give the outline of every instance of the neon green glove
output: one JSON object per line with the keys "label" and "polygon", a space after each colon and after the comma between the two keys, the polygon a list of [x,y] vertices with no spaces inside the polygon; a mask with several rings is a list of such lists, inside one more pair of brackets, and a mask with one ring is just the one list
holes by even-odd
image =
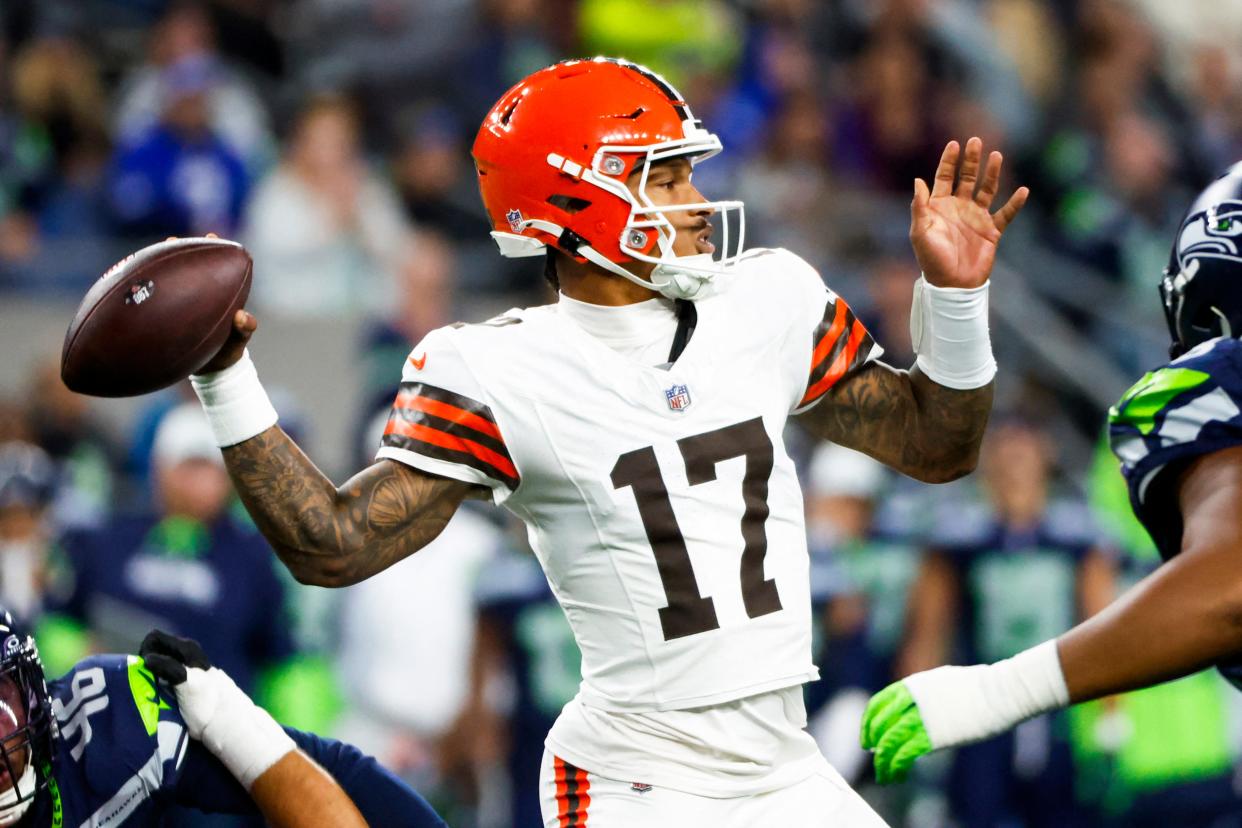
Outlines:
{"label": "neon green glove", "polygon": [[872,751],[877,781],[882,784],[903,781],[917,758],[931,751],[932,746],[918,707],[904,683],[899,681],[890,685],[871,698],[862,720],[861,743],[863,748]]}

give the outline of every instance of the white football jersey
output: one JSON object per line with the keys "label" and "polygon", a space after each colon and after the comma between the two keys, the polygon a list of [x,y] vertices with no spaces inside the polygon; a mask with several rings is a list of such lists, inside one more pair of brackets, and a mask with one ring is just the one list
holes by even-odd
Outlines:
{"label": "white football jersey", "polygon": [[806,262],[784,250],[755,250],[746,256],[710,297],[696,301],[697,325],[684,351],[671,366],[656,367],[631,361],[588,334],[552,305],[513,311],[484,323],[433,330],[411,353],[379,454],[426,471],[485,486],[529,528],[531,542],[582,651],[582,702],[606,711],[664,711],[708,706],[813,680],[807,551],[801,491],[780,435],[790,414],[811,407],[835,383],[881,352],[863,326]]}

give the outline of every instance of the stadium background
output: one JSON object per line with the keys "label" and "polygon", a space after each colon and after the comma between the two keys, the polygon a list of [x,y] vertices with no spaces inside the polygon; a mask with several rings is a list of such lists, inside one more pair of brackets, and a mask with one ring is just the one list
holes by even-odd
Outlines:
{"label": "stadium background", "polygon": [[[1052,719],[994,747],[982,762],[928,761],[908,787],[877,792],[849,745],[860,699],[901,671],[972,656],[1001,657],[1057,632],[1153,565],[1151,547],[1131,519],[1115,465],[1099,443],[1107,407],[1163,355],[1167,341],[1154,289],[1180,214],[1195,190],[1242,154],[1242,3],[1201,0],[239,0],[2,0],[0,25],[0,598],[27,611],[54,670],[90,648],[134,648],[135,631],[151,620],[210,637],[230,599],[255,591],[269,556],[197,547],[172,519],[151,456],[158,421],[187,397],[184,388],[132,401],[83,400],[60,388],[55,368],[64,329],[82,292],[113,261],[153,239],[212,231],[245,241],[257,261],[251,307],[263,323],[251,350],[287,424],[337,481],[366,461],[408,348],[429,328],[549,299],[537,263],[501,260],[487,236],[467,152],[476,126],[493,99],[524,74],[565,56],[622,55],[665,73],[727,147],[695,177],[708,196],[745,199],[750,245],[791,247],[854,305],[897,365],[911,360],[906,319],[915,267],[905,238],[912,178],[930,175],[945,140],[976,135],[1007,154],[1006,187],[1030,185],[1032,202],[1004,241],[991,295],[999,409],[982,470],[961,483],[932,489],[893,479],[858,458],[814,452],[791,430],[806,475],[824,682],[807,690],[817,737],[895,824],[1232,825],[1242,805],[1233,783],[1239,755],[1236,700],[1212,673]],[[520,538],[497,512],[463,516],[437,545],[366,585],[330,593],[286,580],[258,598],[254,629],[227,646],[256,693],[285,720],[358,741],[420,787],[456,826],[533,825],[522,793],[549,718],[574,690],[577,656]],[[956,553],[972,526],[1035,519],[1054,527],[1046,539]],[[985,793],[1012,813],[1010,822],[968,822],[960,803]],[[115,527],[129,514],[155,511],[152,534],[124,549]],[[1073,800],[1073,816],[1049,816],[1048,801]]]}

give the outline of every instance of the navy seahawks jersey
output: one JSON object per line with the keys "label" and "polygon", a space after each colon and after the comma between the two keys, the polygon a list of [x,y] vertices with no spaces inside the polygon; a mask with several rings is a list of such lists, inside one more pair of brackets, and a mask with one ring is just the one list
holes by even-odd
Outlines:
{"label": "navy seahawks jersey", "polygon": [[978,503],[954,504],[946,508],[927,545],[947,557],[959,572],[962,600],[958,646],[964,663],[998,661],[1056,636],[1073,626],[1079,618],[1076,583],[1079,565],[1092,550],[1105,548],[1086,505],[1069,499],[1051,501],[1039,521],[1031,527],[1019,528],[1006,525],[988,504]]}
{"label": "navy seahawks jersey", "polygon": [[[48,684],[59,733],[53,744],[51,779],[20,824],[34,828],[132,828],[160,826],[164,812],[173,804],[216,813],[257,814],[249,795],[199,743],[190,739],[173,693],[157,681],[137,656],[101,655],[82,660],[68,674]],[[288,729],[298,746],[334,776],[352,797],[369,824],[413,828],[444,828],[444,824],[418,795],[352,747]]]}
{"label": "navy seahawks jersey", "polygon": [[1242,443],[1242,342],[1231,338],[1219,338],[1205,342],[1161,368],[1146,374],[1110,411],[1110,441],[1128,485],[1133,510],[1155,542],[1164,560],[1179,553],[1183,526],[1175,485],[1180,473],[1192,460]]}
{"label": "navy seahawks jersey", "polygon": [[53,743],[52,782],[39,795],[26,822],[34,826],[109,826],[158,824],[159,810],[176,786],[189,744],[188,732],[169,690],[157,688],[155,680],[137,657],[104,655],[85,659],[65,676],[48,684],[60,733]]}

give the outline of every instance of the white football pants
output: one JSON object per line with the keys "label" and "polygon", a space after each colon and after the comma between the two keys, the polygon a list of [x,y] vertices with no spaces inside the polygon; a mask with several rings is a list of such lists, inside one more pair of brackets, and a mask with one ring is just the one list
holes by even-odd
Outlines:
{"label": "white football pants", "polygon": [[768,828],[888,828],[885,823],[826,762],[814,775],[785,788],[748,796],[722,799],[700,796],[650,784],[610,779],[578,769],[545,750],[540,779],[540,798],[544,828]]}

